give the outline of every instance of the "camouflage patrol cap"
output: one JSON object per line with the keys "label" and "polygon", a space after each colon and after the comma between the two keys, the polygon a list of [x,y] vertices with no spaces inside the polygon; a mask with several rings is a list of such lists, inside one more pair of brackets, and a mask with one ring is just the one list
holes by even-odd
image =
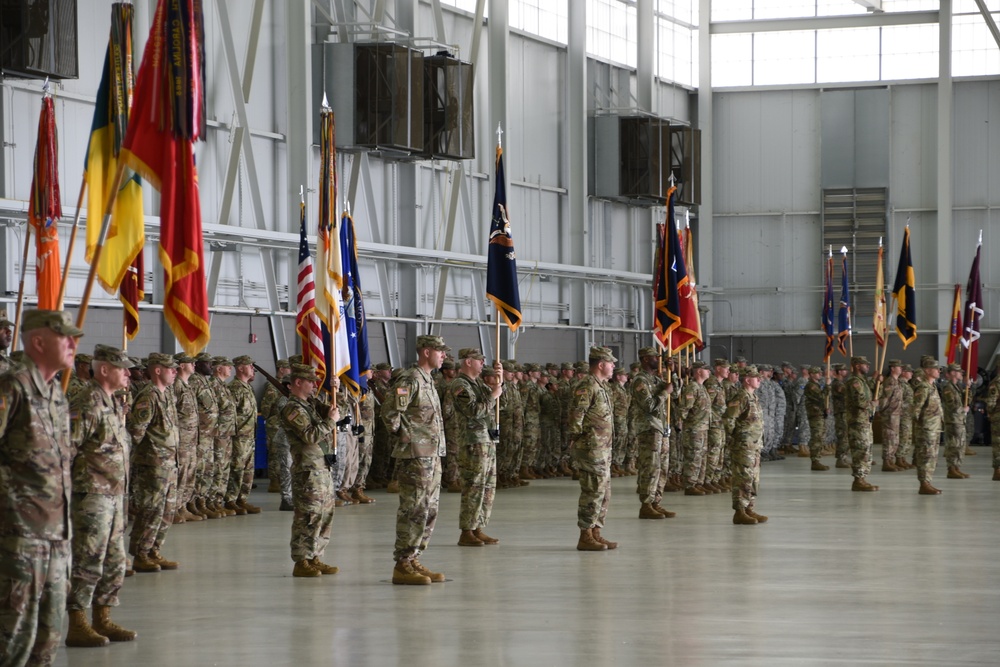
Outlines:
{"label": "camouflage patrol cap", "polygon": [[832,364],[832,369],[835,371],[841,371],[846,369],[845,365],[842,363],[837,362],[839,363],[836,363]]}
{"label": "camouflage patrol cap", "polygon": [[696,360],[692,362],[690,367],[692,370],[703,369],[708,369],[708,363],[702,360]]}
{"label": "camouflage patrol cap", "polygon": [[431,349],[439,351],[448,351],[452,349],[445,344],[443,337],[431,335],[422,335],[417,337],[416,344],[416,349]]}
{"label": "camouflage patrol cap", "polygon": [[516,367],[516,363],[510,360],[506,360],[502,362],[503,371],[508,372],[516,372],[517,368]]}
{"label": "camouflage patrol cap", "polygon": [[114,347],[102,344],[95,345],[93,360],[107,363],[115,367],[129,369],[133,367],[133,364],[125,352],[119,349]]}
{"label": "camouflage patrol cap", "polygon": [[781,361],[780,364],[782,368],[790,368],[794,369],[794,365],[791,362],[787,361]]}
{"label": "camouflage patrol cap", "polygon": [[902,369],[903,372],[908,372],[912,373],[913,371],[913,367],[909,364],[903,364]]}
{"label": "camouflage patrol cap", "polygon": [[8,318],[6,309],[0,309],[0,329],[5,328],[12,328],[13,324]]}
{"label": "camouflage patrol cap", "polygon": [[719,367],[723,367],[727,368],[730,367],[730,362],[724,358],[716,358],[713,362],[713,366]]}
{"label": "camouflage patrol cap", "polygon": [[558,371],[559,369],[559,364],[553,363],[554,362],[550,362],[545,365],[545,370],[548,371]]}
{"label": "camouflage patrol cap", "polygon": [[770,364],[758,364],[758,371],[761,372],[773,371],[773,366]]}
{"label": "camouflage patrol cap", "polygon": [[233,364],[237,366],[246,365],[254,365],[254,360],[251,356],[247,355],[242,355],[233,359]]}
{"label": "camouflage patrol cap", "polygon": [[629,366],[630,370],[635,371],[639,370],[641,368],[641,364],[638,362],[634,362]]}
{"label": "camouflage patrol cap", "polygon": [[385,370],[391,371],[393,366],[387,362],[381,362],[376,364],[374,368],[378,371],[387,371]]}
{"label": "camouflage patrol cap", "polygon": [[195,362],[207,363],[211,364],[214,363],[214,357],[210,354],[206,352],[201,352],[195,356]]}
{"label": "camouflage patrol cap", "polygon": [[79,353],[74,355],[74,363],[79,364],[83,363],[90,364],[93,360],[93,355],[83,353]]}
{"label": "camouflage patrol cap", "polygon": [[560,366],[560,370],[564,371],[567,370],[575,370],[575,365],[571,362],[563,362]]}
{"label": "camouflage patrol cap", "polygon": [[647,347],[639,348],[638,355],[641,358],[647,356],[652,356],[654,357],[659,356],[660,352],[657,348],[651,346]]}
{"label": "camouflage patrol cap", "polygon": [[742,356],[738,356],[734,358],[736,363],[747,364],[747,359]]}
{"label": "camouflage patrol cap", "polygon": [[585,374],[589,372],[589,364],[586,362],[578,362],[574,365],[574,369],[577,374]]}
{"label": "camouflage patrol cap", "polygon": [[290,369],[291,366],[289,361],[284,359],[276,361],[276,369]]}
{"label": "camouflage patrol cap", "polygon": [[140,369],[145,368],[145,361],[137,357],[129,356],[129,361],[133,364],[132,368]]}
{"label": "camouflage patrol cap", "polygon": [[490,366],[484,366],[484,367],[481,373],[481,377],[497,377],[497,372],[494,367]]}
{"label": "camouflage patrol cap", "polygon": [[870,363],[865,356],[852,356],[851,359],[851,365],[870,365]]}
{"label": "camouflage patrol cap", "polygon": [[812,366],[808,369],[811,374],[815,374],[822,373],[823,369],[819,366]]}
{"label": "camouflage patrol cap", "polygon": [[225,366],[233,366],[233,362],[227,357],[221,356],[217,356],[213,358],[213,362],[216,367]]}
{"label": "camouflage patrol cap", "polygon": [[628,370],[623,367],[616,367],[614,371],[615,376],[616,375],[627,375],[627,371]]}
{"label": "camouflage patrol cap", "polygon": [[178,364],[189,363],[194,363],[195,358],[183,352],[180,352],[173,355],[175,360]]}
{"label": "camouflage patrol cap", "polygon": [[173,357],[169,354],[158,352],[148,354],[146,362],[147,367],[152,366],[159,366],[170,369],[176,369],[177,365]]}
{"label": "camouflage patrol cap", "polygon": [[963,368],[960,364],[956,363],[949,363],[946,368],[946,372],[964,372]]}
{"label": "camouflage patrol cap", "polygon": [[525,363],[524,368],[525,372],[540,372],[542,369],[541,365],[536,363]]}
{"label": "camouflage patrol cap", "polygon": [[617,363],[617,360],[612,353],[611,349],[607,347],[591,347],[589,353],[589,359],[591,362],[598,361],[605,361],[613,363]]}
{"label": "camouflage patrol cap", "polygon": [[480,349],[476,348],[462,348],[459,352],[459,359],[485,360],[485,357],[482,353]]}
{"label": "camouflage patrol cap", "polygon": [[754,365],[749,365],[742,368],[740,373],[743,377],[750,378],[759,378],[760,374],[757,367]]}
{"label": "camouflage patrol cap", "polygon": [[290,365],[298,364],[302,364],[303,360],[303,356],[300,354],[294,354],[296,355],[291,355],[288,359]]}
{"label": "camouflage patrol cap", "polygon": [[84,335],[84,331],[76,327],[69,312],[64,311],[29,309],[23,313],[21,332],[27,332],[42,328],[47,328],[60,335],[64,335],[78,338]]}
{"label": "camouflage patrol cap", "polygon": [[308,365],[295,363],[297,364],[291,364],[291,373],[285,376],[284,381],[289,382],[297,379],[317,383],[321,381],[314,368]]}
{"label": "camouflage patrol cap", "polygon": [[441,369],[444,370],[455,370],[459,367],[453,359],[446,359],[442,362]]}
{"label": "camouflage patrol cap", "polygon": [[939,368],[939,365],[937,359],[930,355],[924,355],[921,357],[920,364],[921,368],[928,369]]}
{"label": "camouflage patrol cap", "polygon": [[887,363],[888,367],[892,368],[893,367],[902,367],[903,364],[901,360],[897,359],[890,359]]}

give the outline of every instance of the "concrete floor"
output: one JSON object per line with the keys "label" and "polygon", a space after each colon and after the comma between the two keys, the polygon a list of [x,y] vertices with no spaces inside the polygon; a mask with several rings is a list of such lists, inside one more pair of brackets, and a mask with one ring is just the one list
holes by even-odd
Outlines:
{"label": "concrete floor", "polygon": [[252,501],[266,508],[263,514],[174,526],[163,555],[181,562],[181,570],[128,578],[114,617],[140,634],[138,641],[97,649],[61,649],[56,665],[190,666],[285,665],[523,666],[630,665],[1000,665],[1000,482],[991,482],[989,448],[978,447],[965,466],[971,480],[946,480],[941,461],[935,482],[945,493],[937,497],[918,496],[914,473],[872,473],[878,494],[851,493],[849,470],[809,473],[807,458],[764,463],[758,511],[772,518],[765,526],[732,526],[729,494],[700,498],[668,493],[663,505],[678,512],[677,519],[640,522],[633,478],[616,479],[605,536],[622,544],[615,552],[585,553],[575,551],[577,484],[568,480],[537,481],[527,488],[499,492],[488,533],[501,539],[499,547],[457,548],[458,494],[443,494],[440,519],[424,564],[449,576],[448,582],[415,588],[389,584],[396,497],[373,491],[377,504],[338,509],[326,561],[341,567],[341,573],[319,579],[292,579],[288,549],[290,513],[277,512],[278,496],[255,491]]}

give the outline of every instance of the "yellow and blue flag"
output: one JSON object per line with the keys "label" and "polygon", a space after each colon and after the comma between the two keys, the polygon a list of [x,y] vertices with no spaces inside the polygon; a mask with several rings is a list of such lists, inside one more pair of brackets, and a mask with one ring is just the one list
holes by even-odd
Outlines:
{"label": "yellow and blue flag", "polygon": [[915,305],[915,276],[910,251],[910,229],[906,226],[893,288],[893,292],[897,305],[896,330],[903,343],[904,349],[917,338],[917,331]]}

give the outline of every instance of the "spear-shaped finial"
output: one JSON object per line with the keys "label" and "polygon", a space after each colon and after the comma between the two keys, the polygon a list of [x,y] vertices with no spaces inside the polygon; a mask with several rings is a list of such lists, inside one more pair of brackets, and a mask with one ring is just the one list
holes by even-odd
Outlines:
{"label": "spear-shaped finial", "polygon": [[879,248],[882,248],[883,244],[883,238],[881,235],[879,238]]}
{"label": "spear-shaped finial", "polygon": [[690,229],[690,209],[686,209],[685,212],[685,222],[686,228]]}
{"label": "spear-shaped finial", "polygon": [[502,149],[502,136],[503,132],[500,121],[498,123],[496,131],[497,137],[497,146]]}
{"label": "spear-shaped finial", "polygon": [[978,245],[982,246],[983,233],[983,230],[981,229],[979,230]]}
{"label": "spear-shaped finial", "polygon": [[304,204],[304,186],[300,184],[300,189],[299,193],[300,197],[300,204]]}
{"label": "spear-shaped finial", "polygon": [[846,245],[842,247],[840,252],[845,255],[848,253],[848,249],[847,249]]}
{"label": "spear-shaped finial", "polygon": [[828,254],[829,257],[832,258],[832,245],[833,244],[829,245]]}
{"label": "spear-shaped finial", "polygon": [[333,111],[329,103],[327,95],[324,90],[323,101],[322,99],[321,110],[324,111]]}

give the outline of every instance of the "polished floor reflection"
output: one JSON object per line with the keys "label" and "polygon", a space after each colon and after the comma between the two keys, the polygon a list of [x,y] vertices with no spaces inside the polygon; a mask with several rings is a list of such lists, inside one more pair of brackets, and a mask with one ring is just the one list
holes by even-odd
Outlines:
{"label": "polished floor reflection", "polygon": [[277,511],[278,496],[256,492],[251,501],[264,506],[264,514],[174,526],[163,555],[181,562],[180,570],[128,578],[115,618],[140,633],[138,641],[97,649],[61,649],[56,665],[188,666],[311,665],[441,666],[714,665],[1000,665],[1000,482],[991,482],[989,448],[977,447],[978,455],[967,459],[968,480],[945,480],[943,460],[934,483],[945,492],[939,497],[918,496],[914,473],[872,473],[878,493],[852,493],[850,471],[809,472],[809,459],[795,458],[764,464],[758,510],[771,518],[764,526],[732,526],[729,495],[694,497],[668,493],[663,504],[679,514],[674,520],[639,521],[633,478],[616,479],[605,536],[621,543],[616,551],[584,554],[575,550],[577,484],[568,480],[534,481],[530,487],[499,492],[488,533],[502,540],[498,547],[458,548],[458,495],[443,493],[439,523],[423,564],[448,575],[448,582],[412,588],[389,584],[396,497],[373,491],[377,504],[338,509],[326,561],[341,567],[339,575],[294,580],[288,552],[290,513]]}

